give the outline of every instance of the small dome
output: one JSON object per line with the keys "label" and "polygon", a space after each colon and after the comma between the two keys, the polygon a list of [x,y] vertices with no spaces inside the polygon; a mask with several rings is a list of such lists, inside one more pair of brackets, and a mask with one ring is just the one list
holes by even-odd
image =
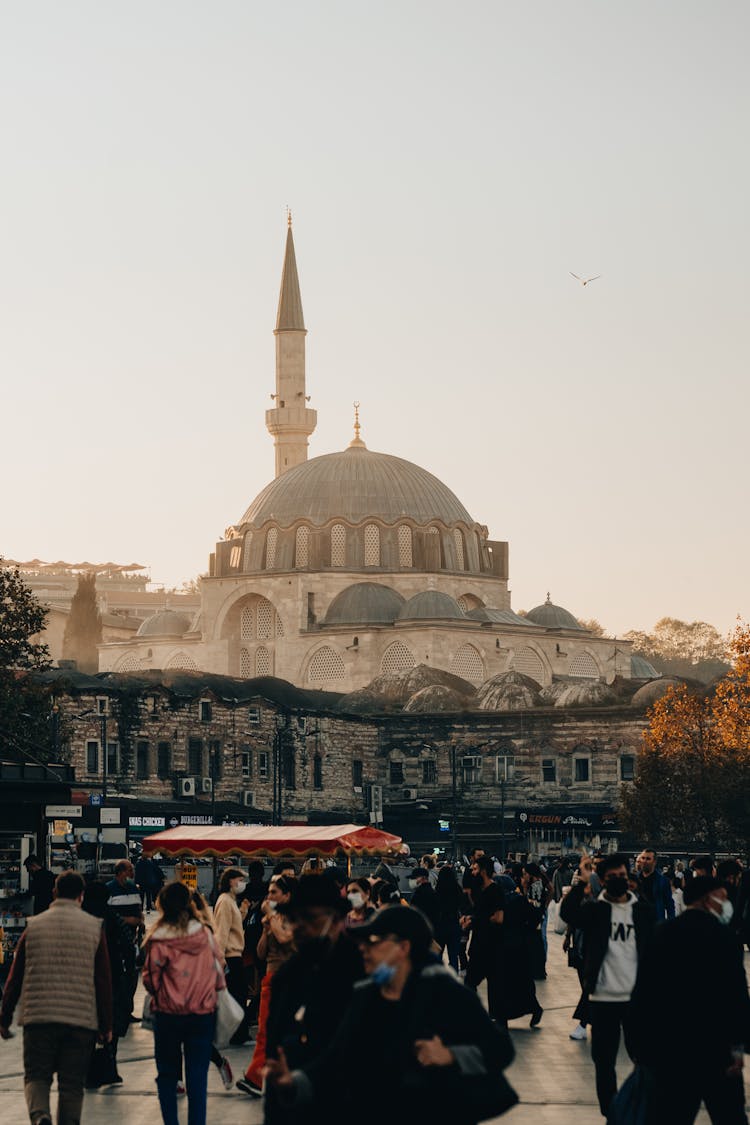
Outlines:
{"label": "small dome", "polygon": [[191,622],[188,616],[180,612],[169,609],[164,609],[154,614],[145,620],[138,629],[136,636],[140,637],[147,636],[181,636],[190,629]]}
{"label": "small dome", "polygon": [[549,629],[573,629],[579,631],[584,631],[572,613],[562,607],[553,604],[548,593],[546,602],[530,610],[527,615],[527,620]]}
{"label": "small dome", "polygon": [[404,712],[413,713],[457,712],[465,710],[467,705],[467,697],[445,685],[435,684],[423,688],[410,697],[404,708]]}
{"label": "small dome", "polygon": [[554,707],[559,708],[565,708],[577,706],[604,706],[615,702],[616,698],[613,692],[606,684],[596,681],[592,681],[585,683],[579,683],[567,684],[554,701]]}
{"label": "small dome", "polygon": [[476,700],[479,709],[497,711],[514,711],[537,707],[541,705],[539,686],[536,681],[516,671],[511,671],[494,676],[483,683],[478,690]]}
{"label": "small dome", "polygon": [[638,653],[631,654],[631,678],[635,679],[654,680],[660,678],[661,673],[657,672],[651,663]]}
{"label": "small dome", "polygon": [[404,598],[390,587],[373,583],[363,582],[348,587],[335,596],[329,607],[324,620],[324,625],[364,625],[393,624],[404,604]]}
{"label": "small dome", "polygon": [[410,598],[403,606],[399,614],[399,620],[430,620],[465,619],[465,614],[456,600],[445,593],[435,590],[427,590],[419,593]]}
{"label": "small dome", "polygon": [[647,708],[666,695],[670,689],[678,687],[683,681],[669,677],[663,677],[645,684],[636,691],[631,700],[631,705],[635,708]]}
{"label": "small dome", "polygon": [[475,686],[462,678],[441,669],[419,664],[414,667],[394,673],[384,673],[374,679],[362,690],[390,702],[403,704],[423,688],[435,685],[442,685],[468,698],[475,695]]}
{"label": "small dome", "polygon": [[508,625],[522,625],[528,627],[541,627],[525,617],[521,617],[510,609],[501,609],[484,606],[470,610],[466,615],[470,619],[475,621]]}

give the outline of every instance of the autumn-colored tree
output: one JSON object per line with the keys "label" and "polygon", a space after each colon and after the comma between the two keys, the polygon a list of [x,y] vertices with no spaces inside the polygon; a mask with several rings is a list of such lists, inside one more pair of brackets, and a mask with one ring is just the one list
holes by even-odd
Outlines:
{"label": "autumn-colored tree", "polygon": [[606,635],[605,629],[597,619],[577,619],[579,625],[588,632],[597,637],[605,637]]}
{"label": "autumn-colored tree", "polygon": [[637,764],[637,777],[634,786],[622,789],[621,812],[624,827],[638,838],[660,844],[671,842],[701,845],[713,853],[719,848],[735,849],[745,847],[750,836],[750,628],[739,625],[731,644],[734,663],[731,672],[721,680],[713,694],[701,696],[691,693],[684,684],[671,689],[652,707]]}
{"label": "autumn-colored tree", "polygon": [[49,727],[48,723],[49,701],[47,692],[33,678],[33,672],[47,669],[50,664],[48,647],[38,638],[44,628],[47,611],[35,598],[31,590],[24,582],[17,567],[11,568],[3,565],[4,560],[0,557],[0,750],[14,754],[35,750],[46,754],[49,741]]}
{"label": "autumn-colored tree", "polygon": [[686,622],[670,617],[663,617],[657,622],[651,632],[633,630],[624,634],[624,638],[632,643],[634,650],[649,660],[659,673],[696,679],[708,684],[725,674],[729,669],[727,643],[715,627],[705,622]]}
{"label": "autumn-colored tree", "polygon": [[98,652],[97,647],[102,638],[102,624],[96,596],[96,576],[94,572],[79,574],[77,589],[71,601],[70,613],[65,629],[63,640],[63,656],[67,659],[74,660],[79,670],[89,673],[98,672]]}

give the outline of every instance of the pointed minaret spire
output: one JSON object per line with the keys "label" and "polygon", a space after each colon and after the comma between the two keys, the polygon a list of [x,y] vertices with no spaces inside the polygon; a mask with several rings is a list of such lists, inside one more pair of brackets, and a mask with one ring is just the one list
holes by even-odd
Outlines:
{"label": "pointed minaret spire", "polygon": [[349,448],[359,448],[366,449],[366,446],[360,435],[361,427],[359,419],[359,412],[360,402],[354,402],[353,404],[355,413],[354,428],[354,437],[349,444]]}
{"label": "pointed minaret spire", "polygon": [[316,427],[317,411],[307,408],[305,369],[305,330],[293,238],[291,212],[287,207],[287,236],[276,324],[276,379],[275,408],[266,411],[266,426],[274,438],[276,461],[276,478],[307,459],[308,439]]}

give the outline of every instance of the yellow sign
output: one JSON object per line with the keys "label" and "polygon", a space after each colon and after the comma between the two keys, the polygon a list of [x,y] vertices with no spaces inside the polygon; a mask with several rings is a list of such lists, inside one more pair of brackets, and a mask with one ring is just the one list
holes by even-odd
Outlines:
{"label": "yellow sign", "polygon": [[184,862],[179,865],[177,871],[180,881],[184,884],[193,892],[197,891],[198,875],[197,867],[193,864],[188,862]]}
{"label": "yellow sign", "polygon": [[57,819],[53,821],[53,831],[52,835],[55,837],[63,837],[71,831],[71,825],[69,821]]}

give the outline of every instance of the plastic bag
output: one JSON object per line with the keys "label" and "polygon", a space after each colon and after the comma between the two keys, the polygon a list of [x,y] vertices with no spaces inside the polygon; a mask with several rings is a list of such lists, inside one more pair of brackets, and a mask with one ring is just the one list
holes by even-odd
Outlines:
{"label": "plastic bag", "polygon": [[648,1106],[650,1086],[650,1079],[643,1067],[636,1066],[617,1093],[611,1105],[607,1120],[607,1125],[647,1125],[648,1119]]}
{"label": "plastic bag", "polygon": [[226,1048],[230,1040],[241,1023],[244,1017],[244,1011],[242,1007],[226,988],[217,991],[216,1023],[214,1035],[214,1045],[220,1050]]}

